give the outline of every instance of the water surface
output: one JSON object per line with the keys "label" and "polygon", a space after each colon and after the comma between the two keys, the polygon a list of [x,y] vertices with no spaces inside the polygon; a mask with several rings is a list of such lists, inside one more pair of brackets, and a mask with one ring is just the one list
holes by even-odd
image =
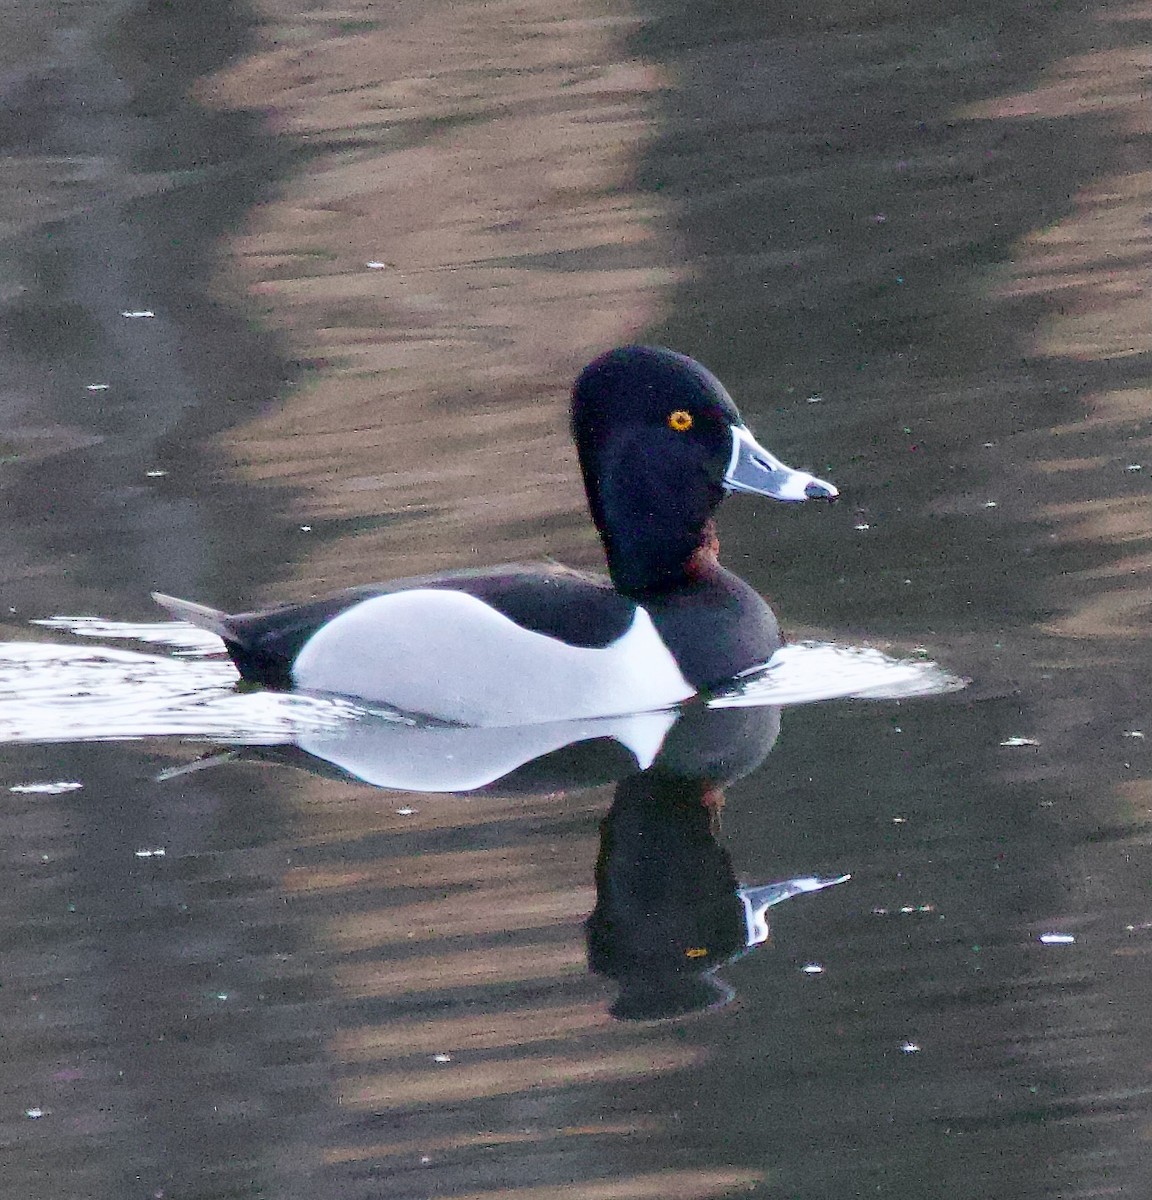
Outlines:
{"label": "water surface", "polygon": [[[237,6],[78,3],[53,12],[18,4],[4,21],[3,144],[1,342],[4,644],[31,644],[11,707],[74,696],[67,713],[91,714],[104,684],[116,718],[150,712],[140,696],[220,701],[208,728],[136,726],[136,742],[83,743],[58,706],[59,740],[4,746],[0,1171],[26,1197],[558,1197],[1093,1196],[1139,1192],[1148,1176],[1146,654],[1148,471],[1143,57],[1147,14],[1126,2],[1080,11],[983,4],[544,4],[266,8],[258,37]],[[603,743],[583,760],[599,787],[398,793],[267,754],[283,732],[281,701],[234,694],[223,663],[30,623],[62,613],[153,623],[152,587],[235,608],[430,568],[554,555],[580,566],[598,562],[563,425],[566,382],[594,352],[633,337],[699,354],[726,382],[766,445],[840,484],[846,500],[832,512],[732,500],[720,529],[727,561],[770,595],[793,638],[934,659],[973,686],[941,697],[803,704],[749,738],[719,807],[629,785]],[[585,922],[606,879],[664,887],[628,858],[638,832],[665,848],[651,860],[745,889],[803,879],[851,879],[769,911],[771,937],[714,974],[730,1001],[673,1021],[619,1021],[620,974],[590,972]],[[248,729],[251,755],[173,775],[219,742],[225,724]]]}

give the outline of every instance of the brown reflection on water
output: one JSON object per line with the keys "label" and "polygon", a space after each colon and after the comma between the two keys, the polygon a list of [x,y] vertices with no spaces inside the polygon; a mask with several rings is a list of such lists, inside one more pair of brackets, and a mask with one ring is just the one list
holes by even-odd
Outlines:
{"label": "brown reflection on water", "polygon": [[1038,479],[1036,513],[1053,527],[1052,541],[1085,564],[1065,570],[1056,616],[1046,625],[1049,633],[1096,642],[1145,637],[1152,598],[1152,575],[1146,547],[1152,532],[1152,499],[1148,492],[1152,458],[1152,395],[1148,290],[1152,282],[1152,238],[1148,224],[1152,187],[1145,146],[1152,127],[1146,95],[1150,71],[1147,47],[1130,33],[1152,17],[1147,3],[1100,8],[1088,22],[1099,48],[1054,62],[1030,88],[971,106],[966,115],[992,121],[1090,121],[1084,132],[1114,146],[1114,170],[1075,192],[1069,214],[1021,239],[1003,270],[1002,296],[1041,300],[1046,315],[1034,332],[1031,349],[1040,364],[1083,379],[1076,415],[1051,427],[1046,445],[1037,438],[1028,447]]}
{"label": "brown reflection on water", "polygon": [[[586,1],[427,5],[374,22],[372,9],[301,17],[270,4],[269,47],[203,87],[211,103],[257,105],[314,152],[309,165],[233,244],[233,264],[268,324],[286,332],[307,367],[279,409],[229,437],[229,448],[254,486],[271,479],[297,489],[299,523],[329,536],[302,544],[297,582],[276,595],[458,564],[554,554],[568,561],[598,561],[566,429],[567,384],[588,357],[651,326],[676,272],[674,246],[652,198],[628,187],[652,125],[661,72],[625,48],[635,20]],[[575,1100],[689,1070],[704,1053],[669,1034],[629,1035],[607,1017],[606,990],[587,976],[582,922],[590,907],[601,794],[528,800],[365,797],[364,792],[311,782],[301,787],[299,832],[308,861],[285,875],[293,905],[312,929],[332,990],[328,1023],[339,1113],[324,1151],[336,1187],[362,1188],[386,1164],[444,1195],[706,1197],[746,1189],[761,1173],[737,1170],[639,1171],[629,1144],[653,1124],[641,1104],[616,1107],[617,1122],[572,1125]],[[502,1181],[499,1192],[475,1191],[485,1176]],[[334,36],[337,21],[355,24],[348,37]],[[399,1123],[381,1143],[381,1122]]]}
{"label": "brown reflection on water", "polygon": [[1049,987],[1034,998],[1035,1027],[1013,1047],[1022,1064],[1056,1066],[1069,1076],[1069,1092],[1050,1113],[1070,1130],[1091,1132],[1098,1154],[1116,1161],[1117,1171],[1093,1169],[1083,1153],[1066,1158],[1072,1195],[1109,1194],[1126,1190],[1120,1176],[1146,1174],[1149,1073],[1145,1055],[1130,1058],[1120,1047],[1147,1043],[1146,966],[1149,919],[1146,875],[1152,777],[1146,746],[1149,618],[1152,612],[1152,324],[1150,319],[1152,174],[1148,169],[1149,5],[1117,3],[1087,12],[1067,54],[1046,67],[1030,85],[965,108],[964,116],[1013,128],[1076,128],[1079,138],[1106,149],[1099,171],[1070,191],[1068,212],[1021,237],[994,279],[996,299],[1034,308],[1037,318],[1022,347],[1034,375],[1048,380],[1052,414],[1005,438],[996,449],[1037,533],[1028,550],[1042,573],[1049,612],[1037,625],[1023,715],[1039,747],[1003,764],[1004,778],[1034,788],[1053,840],[1062,844],[1063,903],[1046,926],[1066,931],[1094,951],[1042,965]]}
{"label": "brown reflection on water", "polygon": [[[498,1156],[509,1194],[550,1196],[571,1194],[704,1197],[724,1194],[759,1178],[746,1171],[629,1172],[627,1147],[637,1135],[654,1135],[665,1123],[646,1114],[644,1105],[615,1104],[604,1124],[571,1125],[583,1094],[598,1095],[692,1069],[706,1053],[672,1032],[652,1029],[641,1035],[608,1017],[606,989],[587,975],[582,924],[595,899],[591,886],[598,818],[607,799],[602,792],[532,798],[396,796],[331,785],[298,802],[305,860],[286,873],[285,885],[297,918],[309,925],[331,989],[325,1016],[339,1119],[331,1122],[323,1155],[337,1187],[358,1187],[386,1161],[407,1169],[422,1163],[442,1195],[472,1195],[480,1156]],[[583,1172],[613,1180],[539,1186],[546,1175],[578,1180]],[[523,1157],[539,1154],[555,1165],[531,1165]]]}
{"label": "brown reflection on water", "polygon": [[[333,1040],[333,1047],[342,1062],[385,1061],[421,1053],[434,1055],[450,1044],[459,1051],[484,1050],[507,1045],[508,1030],[489,1015],[447,1015],[431,1020],[425,1018],[400,1020],[388,1024],[346,1029],[339,1032]],[[525,1006],[516,1010],[516,1039],[521,1045],[558,1040],[573,1035],[610,1027],[603,1005],[593,1003],[579,1005]]]}
{"label": "brown reflection on water", "polygon": [[502,1200],[506,1197],[516,1200],[706,1200],[711,1197],[746,1193],[759,1182],[759,1176],[750,1172],[687,1170],[682,1172],[662,1172],[640,1175],[632,1175],[609,1181],[581,1181],[541,1187],[529,1187],[492,1191],[472,1191],[459,1194],[456,1200]]}
{"label": "brown reflection on water", "polygon": [[274,478],[298,488],[300,524],[337,523],[358,536],[325,540],[301,566],[298,594],[332,582],[418,572],[473,554],[476,562],[549,552],[595,558],[572,465],[566,427],[566,388],[584,360],[652,324],[676,257],[652,199],[627,188],[652,121],[651,101],[664,82],[658,68],[627,53],[623,42],[635,21],[589,0],[465,5],[435,2],[378,16],[373,5],[297,14],[293,5],[269,5],[268,47],[201,89],[212,103],[257,106],[314,152],[308,170],[293,179],[277,202],[260,208],[233,249],[234,264],[267,322],[289,334],[296,350],[314,365],[277,411],[230,437],[229,447],[252,481]]}

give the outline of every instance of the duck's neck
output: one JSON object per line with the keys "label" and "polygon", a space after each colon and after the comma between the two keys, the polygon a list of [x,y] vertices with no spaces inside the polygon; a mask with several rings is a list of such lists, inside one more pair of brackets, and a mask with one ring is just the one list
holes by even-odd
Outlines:
{"label": "duck's neck", "polygon": [[720,546],[715,521],[710,517],[702,531],[701,542],[691,554],[685,564],[685,576],[689,581],[702,582],[715,577],[720,569],[719,556]]}
{"label": "duck's neck", "polygon": [[600,451],[580,445],[581,461],[592,516],[603,542],[613,583],[620,592],[638,596],[678,589],[699,581],[715,568],[716,544],[712,515],[723,498],[723,488],[679,456],[675,444],[659,458],[635,438],[621,437]]}
{"label": "duck's neck", "polygon": [[663,593],[706,583],[718,576],[721,570],[719,560],[719,542],[714,521],[710,517],[699,531],[697,538],[620,538],[605,533],[602,538],[608,563],[610,577],[618,590],[628,595],[641,596]]}

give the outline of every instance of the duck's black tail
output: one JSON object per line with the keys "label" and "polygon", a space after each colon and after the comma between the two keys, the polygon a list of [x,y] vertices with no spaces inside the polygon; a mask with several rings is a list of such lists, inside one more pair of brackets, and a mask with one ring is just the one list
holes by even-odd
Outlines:
{"label": "duck's black tail", "polygon": [[255,613],[231,614],[204,605],[153,591],[152,598],[175,618],[216,635],[222,639],[226,650],[245,681],[279,689],[290,689],[293,685],[291,674],[291,663],[307,633],[291,630],[285,636],[280,634],[275,612],[268,614]]}
{"label": "duck's black tail", "polygon": [[230,615],[220,610],[158,592],[152,592],[152,598],[175,618],[217,635],[227,642],[233,641],[235,636],[232,626]]}

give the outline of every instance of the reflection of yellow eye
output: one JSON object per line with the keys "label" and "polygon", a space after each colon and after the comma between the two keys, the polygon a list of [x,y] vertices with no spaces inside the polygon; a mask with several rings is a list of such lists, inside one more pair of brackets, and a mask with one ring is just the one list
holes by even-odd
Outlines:
{"label": "reflection of yellow eye", "polygon": [[709,952],[707,948],[689,948],[685,950],[685,956],[688,958],[694,959],[707,956]]}
{"label": "reflection of yellow eye", "polygon": [[693,418],[691,414],[684,410],[675,410],[668,416],[668,424],[670,428],[677,432],[684,432],[692,428],[693,422]]}

